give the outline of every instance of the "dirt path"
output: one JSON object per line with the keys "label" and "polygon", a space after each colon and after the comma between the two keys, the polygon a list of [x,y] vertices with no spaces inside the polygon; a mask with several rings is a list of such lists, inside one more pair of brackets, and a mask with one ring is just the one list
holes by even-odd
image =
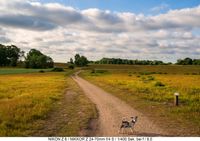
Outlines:
{"label": "dirt path", "polygon": [[[135,132],[130,136],[168,136],[168,133],[167,133],[156,126],[146,117],[141,113],[131,107],[123,101],[112,95],[106,92],[100,88],[92,84],[76,75],[72,77],[78,84],[83,90],[86,95],[96,104],[99,114],[99,129],[97,133],[96,132],[96,136],[122,136],[125,134],[119,134],[118,132],[121,121],[124,117],[128,118],[132,116],[138,116],[138,121],[136,124],[135,128]],[[124,135],[127,136],[127,134]]]}

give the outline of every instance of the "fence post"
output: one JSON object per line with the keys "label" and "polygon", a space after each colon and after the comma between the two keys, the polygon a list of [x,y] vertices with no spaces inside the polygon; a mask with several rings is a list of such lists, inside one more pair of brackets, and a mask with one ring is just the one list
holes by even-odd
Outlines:
{"label": "fence post", "polygon": [[179,93],[174,93],[174,97],[175,95],[174,100],[174,105],[177,106],[179,105]]}

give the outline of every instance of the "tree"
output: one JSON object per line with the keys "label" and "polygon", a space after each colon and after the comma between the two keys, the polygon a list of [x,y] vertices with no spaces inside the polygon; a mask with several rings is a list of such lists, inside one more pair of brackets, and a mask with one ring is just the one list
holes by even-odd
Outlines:
{"label": "tree", "polygon": [[186,58],[184,59],[185,65],[192,65],[193,60],[190,58]]}
{"label": "tree", "polygon": [[193,65],[200,65],[200,59],[194,59],[193,61]]}
{"label": "tree", "polygon": [[81,56],[78,54],[76,54],[74,58],[75,58],[74,64],[79,67],[87,66],[87,65],[89,62],[85,56]]}
{"label": "tree", "polygon": [[70,64],[74,64],[74,62],[72,58],[70,58],[70,63],[69,61]]}
{"label": "tree", "polygon": [[192,65],[193,64],[193,60],[190,58],[184,58],[186,59],[181,60],[183,59],[178,59],[176,64],[181,65]]}
{"label": "tree", "polygon": [[132,60],[117,58],[102,58],[102,59],[95,62],[97,64],[122,64],[137,65],[164,65],[165,63],[161,61],[157,60],[152,61],[148,60]]}
{"label": "tree", "polygon": [[18,61],[19,61],[19,58],[23,56],[24,52],[20,50],[21,49],[13,45],[7,46],[0,44],[0,66],[16,66]]}
{"label": "tree", "polygon": [[6,53],[7,51],[5,46],[0,44],[0,66],[6,66],[7,64],[7,58]]}
{"label": "tree", "polygon": [[43,54],[38,50],[34,49],[31,49],[27,55],[27,57],[25,59],[25,64],[26,68],[52,68],[54,65],[54,63],[51,57],[47,56]]}
{"label": "tree", "polygon": [[80,66],[80,55],[78,54],[76,54],[74,58],[75,58],[75,61],[74,62],[76,66]]}

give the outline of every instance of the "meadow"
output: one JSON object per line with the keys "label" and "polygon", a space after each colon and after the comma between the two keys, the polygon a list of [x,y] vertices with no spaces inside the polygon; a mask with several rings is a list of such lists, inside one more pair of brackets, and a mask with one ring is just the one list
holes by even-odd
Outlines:
{"label": "meadow", "polygon": [[[74,84],[72,79],[69,76],[70,73],[66,72],[57,73],[53,72],[47,72],[43,73],[14,74],[10,75],[0,75],[0,136],[53,136],[51,135],[70,136],[79,135],[80,130],[87,128],[89,122],[92,118],[96,116],[95,106],[91,103],[87,97],[85,97],[79,87]],[[73,96],[67,93],[68,90],[73,91]],[[80,110],[84,111],[81,114],[76,111],[80,111]],[[64,112],[66,118],[62,118]],[[49,133],[50,129],[52,133]]]}
{"label": "meadow", "polygon": [[18,74],[31,73],[43,71],[47,72],[53,70],[51,69],[33,69],[19,68],[0,68],[0,75],[7,74]]}
{"label": "meadow", "polygon": [[[200,70],[200,66],[174,66],[176,65],[168,66],[139,66],[117,65],[91,65],[89,70],[85,70],[81,75],[88,80],[108,91],[114,95],[125,101],[132,106],[148,116],[152,120],[157,124],[163,128],[167,130],[173,135],[182,136],[200,136]],[[180,98],[180,102],[179,106],[174,106],[174,93],[176,92],[180,93],[179,100]]]}

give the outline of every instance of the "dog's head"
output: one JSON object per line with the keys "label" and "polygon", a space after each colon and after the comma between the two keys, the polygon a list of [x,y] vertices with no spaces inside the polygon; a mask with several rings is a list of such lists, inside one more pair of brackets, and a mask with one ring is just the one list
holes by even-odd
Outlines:
{"label": "dog's head", "polygon": [[137,122],[138,116],[134,116],[136,117],[131,117],[131,118],[133,122]]}

